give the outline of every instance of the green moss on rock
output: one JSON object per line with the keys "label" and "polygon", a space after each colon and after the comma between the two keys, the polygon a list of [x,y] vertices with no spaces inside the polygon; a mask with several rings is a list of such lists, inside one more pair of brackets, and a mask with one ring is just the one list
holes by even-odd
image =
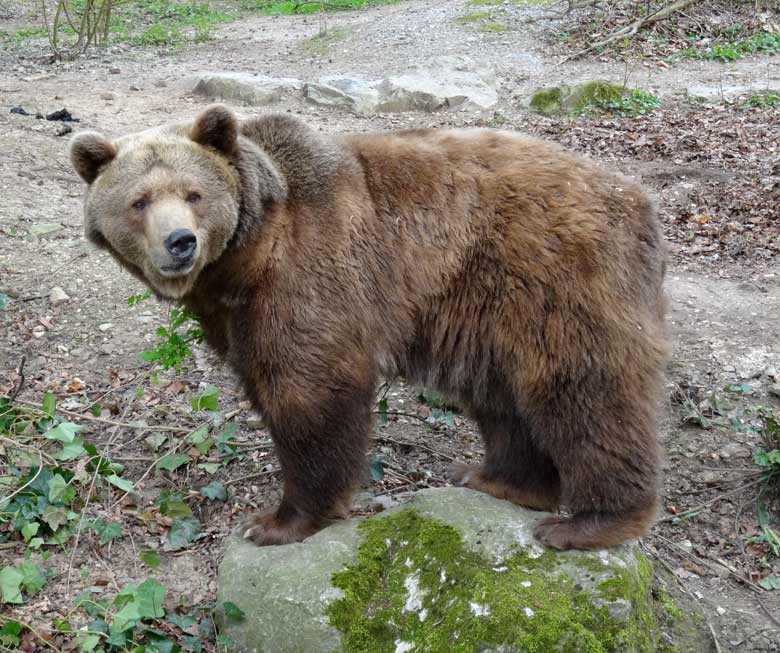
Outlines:
{"label": "green moss on rock", "polygon": [[243,621],[231,620],[216,612],[221,632],[234,643],[227,650],[251,653],[507,653],[533,652],[623,653],[711,651],[709,634],[696,623],[697,607],[661,569],[654,570],[635,543],[596,552],[571,551],[561,552],[543,548],[532,537],[534,526],[543,515],[465,488],[435,488],[416,493],[407,506],[377,516],[336,522],[301,543],[272,547],[257,547],[239,538],[230,538],[220,569],[217,604],[232,601],[247,615]]}
{"label": "green moss on rock", "polygon": [[546,115],[559,115],[563,114],[576,115],[592,110],[603,111],[615,111],[627,115],[647,112],[659,106],[659,102],[656,97],[640,89],[632,89],[620,84],[599,80],[594,80],[572,86],[562,85],[539,90],[530,98],[529,107],[532,111]]}
{"label": "green moss on rock", "polygon": [[343,651],[347,653],[384,653],[398,650],[437,653],[470,653],[476,651],[558,651],[574,653],[643,652],[655,651],[654,618],[650,597],[651,567],[642,556],[635,566],[615,569],[592,557],[585,566],[594,579],[605,576],[594,593],[579,585],[569,567],[571,562],[549,550],[540,555],[523,549],[512,554],[499,566],[466,548],[456,529],[409,508],[384,517],[365,521],[358,528],[364,539],[358,549],[358,562],[335,574],[332,581],[344,594],[326,609],[331,622],[342,634]]}

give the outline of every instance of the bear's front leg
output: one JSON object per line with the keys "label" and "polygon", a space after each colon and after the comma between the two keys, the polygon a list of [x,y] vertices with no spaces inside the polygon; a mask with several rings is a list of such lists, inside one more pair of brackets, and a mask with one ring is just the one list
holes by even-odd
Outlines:
{"label": "bear's front leg", "polygon": [[267,406],[263,417],[268,421],[284,480],[283,499],[276,510],[250,516],[241,529],[243,537],[261,546],[301,541],[319,530],[331,519],[345,516],[350,507],[352,495],[365,465],[365,455],[371,424],[374,393],[373,384],[335,383],[331,381],[307,392],[298,392],[275,405]]}

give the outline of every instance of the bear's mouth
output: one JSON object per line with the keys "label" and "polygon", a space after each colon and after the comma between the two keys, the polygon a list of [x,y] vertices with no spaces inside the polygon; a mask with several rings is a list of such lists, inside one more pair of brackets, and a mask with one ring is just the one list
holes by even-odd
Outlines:
{"label": "bear's mouth", "polygon": [[158,267],[158,271],[161,276],[168,278],[173,278],[188,275],[194,267],[195,261],[192,260],[163,265]]}

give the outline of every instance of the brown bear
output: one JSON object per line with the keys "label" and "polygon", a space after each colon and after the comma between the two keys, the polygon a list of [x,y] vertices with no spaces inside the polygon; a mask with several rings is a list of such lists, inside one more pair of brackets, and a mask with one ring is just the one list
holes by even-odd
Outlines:
{"label": "brown bear", "polygon": [[226,107],[214,105],[191,122],[145,131],[112,141],[92,132],[77,134],[71,145],[72,165],[89,185],[85,198],[86,235],[163,298],[181,300],[201,318],[207,341],[228,360],[271,431],[285,483],[278,509],[251,517],[243,535],[261,546],[302,540],[348,509],[355,482],[362,476],[378,379],[398,375],[455,397],[480,427],[487,451],[482,466],[456,468],[454,482],[539,510],[569,512],[540,520],[534,533],[542,543],[561,549],[606,547],[646,533],[655,516],[659,459],[655,418],[668,346],[663,328],[665,249],[653,205],[635,184],[545,142],[491,129],[423,129],[326,137],[287,115],[264,115],[240,122]]}

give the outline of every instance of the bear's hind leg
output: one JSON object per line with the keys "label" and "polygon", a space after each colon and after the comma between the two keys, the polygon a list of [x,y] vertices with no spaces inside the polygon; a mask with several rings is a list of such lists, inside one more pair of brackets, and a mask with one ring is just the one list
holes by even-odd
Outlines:
{"label": "bear's hind leg", "polygon": [[[533,417],[534,428],[545,435],[542,445],[551,456],[560,474],[562,489],[562,503],[573,516],[569,517],[557,516],[544,519],[535,527],[535,537],[544,544],[559,549],[601,549],[644,535],[653,524],[657,503],[657,481],[660,453],[655,431],[655,399],[646,392],[630,393],[632,385],[628,378],[608,383],[602,377],[596,385],[581,380],[567,398],[567,392],[558,392],[553,402]],[[648,374],[645,378],[648,387],[652,387],[652,377]]]}
{"label": "bear's hind leg", "polygon": [[550,457],[540,451],[534,443],[527,422],[520,416],[507,416],[499,417],[482,413],[477,419],[485,445],[485,460],[481,466],[459,464],[452,466],[451,477],[454,483],[536,510],[556,512],[559,506],[561,489],[559,476]]}

